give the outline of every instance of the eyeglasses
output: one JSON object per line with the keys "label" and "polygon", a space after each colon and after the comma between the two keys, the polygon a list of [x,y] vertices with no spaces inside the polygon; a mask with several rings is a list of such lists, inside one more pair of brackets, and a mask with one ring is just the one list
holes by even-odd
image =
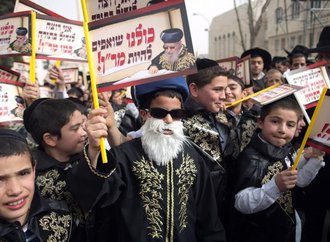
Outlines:
{"label": "eyeglasses", "polygon": [[162,119],[166,117],[169,113],[173,119],[181,119],[184,115],[184,110],[182,109],[173,109],[169,111],[165,109],[161,108],[150,108],[145,110],[150,113],[151,116],[158,119]]}

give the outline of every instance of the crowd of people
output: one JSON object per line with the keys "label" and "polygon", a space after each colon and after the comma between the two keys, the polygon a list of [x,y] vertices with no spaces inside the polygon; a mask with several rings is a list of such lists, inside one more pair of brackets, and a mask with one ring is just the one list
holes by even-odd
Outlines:
{"label": "crowd of people", "polygon": [[[100,107],[94,110],[79,83],[66,88],[60,68],[54,66],[50,71],[50,78],[56,81],[53,98],[41,98],[38,84],[27,83],[23,89],[23,97],[18,98],[24,111],[20,110],[24,125],[19,132],[6,128],[0,128],[0,241],[121,241],[143,241],[208,242],[214,241],[245,242],[321,242],[324,236],[330,242],[330,233],[323,235],[324,222],[330,203],[328,188],[330,179],[328,154],[311,147],[305,148],[297,169],[291,169],[307,125],[299,105],[293,96],[286,97],[260,107],[247,100],[234,106],[227,106],[255,92],[277,83],[284,84],[289,71],[307,66],[311,63],[310,53],[317,53],[317,61],[325,59],[329,71],[330,63],[330,26],[326,26],[322,32],[316,49],[309,49],[303,46],[297,46],[285,57],[272,57],[268,50],[253,48],[244,52],[241,57],[250,55],[252,78],[251,84],[247,85],[234,72],[222,69],[216,61],[204,58],[196,60],[197,73],[183,77],[177,77],[131,87],[132,102],[127,101],[127,90],[123,89],[98,94]],[[107,162],[103,162],[100,153],[100,141],[104,137],[107,144]]]}

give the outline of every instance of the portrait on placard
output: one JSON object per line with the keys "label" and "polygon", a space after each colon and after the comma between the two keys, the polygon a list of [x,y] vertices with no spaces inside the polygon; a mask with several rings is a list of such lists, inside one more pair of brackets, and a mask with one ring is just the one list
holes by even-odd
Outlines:
{"label": "portrait on placard", "polygon": [[167,77],[188,74],[196,72],[195,58],[193,54],[193,49],[183,0],[171,5],[168,3],[166,8],[161,8],[150,10],[146,9],[139,11],[140,10],[122,16],[119,21],[116,17],[101,21],[93,22],[89,24],[93,61],[97,73],[98,88],[107,89],[112,89],[139,84],[151,81],[155,81],[163,79]]}
{"label": "portrait on placard", "polygon": [[18,118],[20,119],[23,117],[19,117],[22,113],[23,108],[21,103],[22,99],[19,95],[18,88],[17,86],[9,84],[1,83],[0,84],[0,126],[2,126],[6,123],[9,122]]}
{"label": "portrait on placard", "polygon": [[26,62],[13,62],[13,65],[12,70],[17,72],[21,74],[20,75],[19,82],[24,83],[26,83],[27,80],[29,80],[30,70],[30,64]]}
{"label": "portrait on placard", "polygon": [[31,55],[31,34],[29,30],[30,22],[30,15],[26,13],[10,15],[5,15],[0,17],[0,55]]}
{"label": "portrait on placard", "polygon": [[67,68],[62,68],[62,72],[64,80],[65,83],[67,84],[76,83],[78,80],[79,68],[77,67],[65,67]]}

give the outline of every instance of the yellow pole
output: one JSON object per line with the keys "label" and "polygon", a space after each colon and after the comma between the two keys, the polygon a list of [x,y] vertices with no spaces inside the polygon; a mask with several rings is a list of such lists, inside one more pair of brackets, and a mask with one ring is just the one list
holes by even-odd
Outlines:
{"label": "yellow pole", "polygon": [[236,101],[226,106],[226,108],[228,108],[236,105],[251,98],[260,94],[267,91],[272,89],[280,85],[279,83],[276,84],[261,90],[258,92],[252,94],[242,99]]}
{"label": "yellow pole", "polygon": [[320,96],[320,98],[318,101],[317,107],[315,109],[310,123],[308,127],[302,142],[300,147],[296,158],[292,167],[292,170],[295,170],[297,167],[301,156],[304,148],[306,144],[313,127],[318,115],[318,113],[321,107],[326,93],[328,89],[325,87],[324,87]]}
{"label": "yellow pole", "polygon": [[[95,76],[95,72],[93,64],[93,59],[90,40],[89,38],[88,27],[88,16],[87,11],[86,4],[85,0],[81,0],[82,9],[83,11],[84,21],[83,28],[84,26],[84,31],[86,46],[88,61],[89,69],[90,73],[91,85],[93,101],[93,104],[95,109],[99,108],[98,94],[97,91]],[[107,158],[105,146],[105,141],[103,137],[100,141],[100,147],[101,155],[103,163],[107,163]]]}
{"label": "yellow pole", "polygon": [[36,58],[36,12],[32,11],[31,14],[31,49],[30,68],[30,81],[33,85],[34,84],[36,80],[35,76]]}

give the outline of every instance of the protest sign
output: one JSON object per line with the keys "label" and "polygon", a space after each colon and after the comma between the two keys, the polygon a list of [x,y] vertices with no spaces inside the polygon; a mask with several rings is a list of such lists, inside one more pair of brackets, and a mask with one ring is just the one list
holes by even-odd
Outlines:
{"label": "protest sign", "polygon": [[17,86],[9,84],[1,83],[0,84],[0,126],[6,126],[9,124],[18,122],[22,122],[22,118],[19,118],[14,115],[14,111],[17,106],[15,98],[15,96],[19,95],[18,88]]}
{"label": "protest sign", "polygon": [[35,11],[36,13],[43,14],[60,18],[64,18],[64,17],[54,12],[50,11],[50,10],[39,5],[34,2],[27,0],[16,0],[15,6],[14,8],[14,12],[31,11]]}
{"label": "protest sign", "polygon": [[29,27],[31,22],[30,17],[30,12],[20,12],[22,13],[17,13],[0,16],[0,55],[4,56],[27,55],[31,55],[31,45],[30,41],[31,37],[30,29]]}
{"label": "protest sign", "polygon": [[239,59],[237,56],[233,56],[235,57],[224,58],[224,59],[217,60],[217,64],[218,63],[220,67],[227,71],[229,71],[231,68],[236,74],[237,64],[237,63]]}
{"label": "protest sign", "polygon": [[26,83],[27,80],[29,80],[29,76],[30,64],[25,62],[13,62],[13,65],[12,70],[17,72],[21,74],[20,75],[19,81],[23,83]]}
{"label": "protest sign", "polygon": [[238,77],[243,80],[244,83],[246,87],[250,86],[252,85],[251,80],[251,70],[250,59],[250,55],[248,55],[243,58],[239,59],[237,63],[236,73],[237,77]]}
{"label": "protest sign", "polygon": [[289,72],[286,78],[288,83],[294,85],[303,86],[305,88],[295,93],[295,95],[301,108],[304,112],[304,114],[308,122],[310,122],[310,119],[305,110],[316,106],[321,94],[323,87],[330,87],[330,83],[328,75],[326,70],[326,66],[321,65],[325,63],[317,63],[306,68],[299,69]]}
{"label": "protest sign", "polygon": [[75,83],[78,81],[78,77],[79,69],[78,67],[68,67],[60,69],[62,70],[62,74],[63,74],[64,81],[66,84]]}
{"label": "protest sign", "polygon": [[330,155],[330,120],[329,116],[330,104],[330,90],[328,89],[323,98],[320,98],[320,104],[318,104],[318,106],[320,105],[320,107],[317,114],[317,118],[313,124],[313,126],[307,140],[307,145],[311,146],[317,149],[325,152]]}
{"label": "protest sign", "polygon": [[37,15],[36,24],[36,52],[37,58],[41,58],[57,60],[78,61],[86,62],[87,58],[85,45],[85,41],[82,23],[81,22],[62,19],[43,15]]}
{"label": "protest sign", "polygon": [[269,90],[263,92],[251,98],[252,102],[259,106],[263,106],[269,104],[287,96],[288,96],[304,88],[304,87],[287,84],[283,84],[283,85],[278,86]]}
{"label": "protest sign", "polygon": [[[156,8],[143,8],[127,14],[123,14],[98,21],[89,23],[89,33],[91,44],[93,64],[95,68],[97,78],[97,86],[99,91],[103,91],[160,80],[180,75],[186,75],[196,72],[195,59],[192,46],[185,6],[182,0],[162,3]],[[165,56],[164,46],[167,49],[171,48],[177,56],[175,61],[169,61]],[[167,47],[166,41],[173,37],[178,45]],[[150,73],[149,68],[152,64],[154,65],[159,64],[157,73]]]}
{"label": "protest sign", "polygon": [[7,67],[3,66],[1,66],[0,69],[0,81],[1,83],[5,83],[17,85],[22,86],[25,84],[21,82],[19,82],[20,77],[20,73],[14,71]]}
{"label": "protest sign", "polygon": [[137,0],[131,1],[111,0],[101,0],[97,1],[88,1],[86,2],[89,21],[90,22],[99,20],[117,15],[133,11],[147,6],[147,5],[150,0]]}

